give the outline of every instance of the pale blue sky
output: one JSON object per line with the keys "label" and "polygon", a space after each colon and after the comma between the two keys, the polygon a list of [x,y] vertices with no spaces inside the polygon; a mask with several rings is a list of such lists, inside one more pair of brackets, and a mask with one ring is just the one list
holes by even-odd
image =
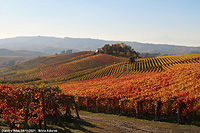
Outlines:
{"label": "pale blue sky", "polygon": [[67,37],[94,38],[99,39],[110,40],[133,41],[156,43],[170,44],[194,46],[200,46],[200,0],[0,0],[0,38],[5,38],[19,36],[37,36],[39,35],[44,36]]}

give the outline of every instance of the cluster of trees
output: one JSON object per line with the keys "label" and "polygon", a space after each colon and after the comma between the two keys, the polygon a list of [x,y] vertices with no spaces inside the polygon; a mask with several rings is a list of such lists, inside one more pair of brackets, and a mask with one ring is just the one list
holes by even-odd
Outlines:
{"label": "cluster of trees", "polygon": [[100,49],[96,52],[102,53],[114,55],[121,55],[129,57],[133,57],[132,56],[136,58],[137,57],[139,56],[139,53],[135,51],[132,47],[124,43],[118,43],[114,44],[110,44],[112,45],[108,44],[106,44],[101,48],[103,49]]}
{"label": "cluster of trees", "polygon": [[[63,50],[60,54],[60,55],[67,54],[72,54],[73,52],[73,50],[71,49],[67,49],[69,50]],[[55,55],[58,55],[58,53],[55,53]]]}
{"label": "cluster of trees", "polygon": [[60,53],[63,54],[72,54],[72,49],[67,49],[69,50],[64,50]]}

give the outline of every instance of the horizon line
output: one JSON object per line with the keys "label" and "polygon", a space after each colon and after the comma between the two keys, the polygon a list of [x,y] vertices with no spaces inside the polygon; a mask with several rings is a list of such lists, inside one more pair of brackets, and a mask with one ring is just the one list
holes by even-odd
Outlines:
{"label": "horizon line", "polygon": [[2,38],[0,38],[0,40],[10,39],[24,37],[41,37],[54,38],[63,39],[67,38],[80,39],[87,39],[98,40],[107,41],[122,42],[126,42],[135,43],[133,42],[138,43],[146,44],[155,45],[166,45],[173,46],[188,47],[200,47],[200,46],[191,46],[178,44],[162,43],[145,42],[136,41],[124,40],[123,41],[121,40],[113,40],[97,38],[83,37],[68,37],[70,36],[66,37],[51,36],[39,35],[29,35],[31,36],[27,35],[28,36],[21,35],[23,36],[17,36]]}

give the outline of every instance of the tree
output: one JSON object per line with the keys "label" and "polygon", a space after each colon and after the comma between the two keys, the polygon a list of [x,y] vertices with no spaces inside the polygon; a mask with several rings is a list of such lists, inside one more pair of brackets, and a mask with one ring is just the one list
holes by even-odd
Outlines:
{"label": "tree", "polygon": [[65,50],[64,49],[61,53],[61,54],[65,54]]}
{"label": "tree", "polygon": [[131,64],[135,62],[135,57],[132,56],[131,58],[130,56],[129,63],[131,63]]}
{"label": "tree", "polygon": [[109,45],[111,44],[105,44],[102,48],[104,52],[104,53],[108,54],[117,55],[129,56],[128,57],[135,55],[133,56],[138,57],[139,53],[135,51],[132,47],[122,42],[123,43],[117,43]]}
{"label": "tree", "polygon": [[102,46],[103,51],[107,54],[113,54],[113,51],[110,45],[109,44],[105,44],[103,48]]}

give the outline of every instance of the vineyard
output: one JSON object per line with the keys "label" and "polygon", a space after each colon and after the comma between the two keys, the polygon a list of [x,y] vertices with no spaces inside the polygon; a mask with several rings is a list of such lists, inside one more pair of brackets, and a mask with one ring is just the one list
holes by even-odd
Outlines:
{"label": "vineyard", "polygon": [[46,57],[41,57],[21,63],[9,68],[3,69],[0,72],[0,79],[1,83],[18,83],[38,81],[45,83],[50,83],[72,81],[76,81],[92,79],[99,78],[107,76],[111,76],[116,78],[121,76],[125,76],[128,74],[142,73],[149,72],[161,72],[171,68],[171,66],[178,64],[198,62],[200,57],[200,54],[182,55],[162,56],[158,57],[148,58],[142,58],[138,59],[132,64],[128,63],[128,58],[117,57],[109,55],[103,54],[98,54],[96,55],[92,52],[83,51],[85,52],[80,52],[67,55],[58,55]]}
{"label": "vineyard", "polygon": [[[48,87],[44,85],[30,88],[31,87],[15,87],[10,85],[6,86],[1,84],[0,89],[0,118],[3,118],[10,127],[10,129],[28,129],[29,127],[33,127],[37,129],[42,129],[42,124],[46,130],[47,124],[49,124],[57,124],[57,123],[61,126],[63,126],[63,121],[60,120],[64,119],[68,121],[71,116],[70,111],[68,108],[75,108],[76,106],[73,96],[69,96],[65,95],[60,91],[58,87]],[[48,123],[47,122],[47,118],[51,118],[48,122]],[[78,111],[77,113],[77,117],[79,118]],[[66,113],[61,113],[64,111]],[[12,99],[14,98],[15,100]]]}
{"label": "vineyard", "polygon": [[97,66],[98,67],[105,66],[115,63],[113,62],[118,63],[124,61],[124,58],[119,57],[115,57],[110,55],[100,54],[95,56],[93,52],[89,52],[85,51],[84,52],[72,53],[74,54],[66,55],[58,55],[46,57],[41,57],[21,63],[9,68],[4,69],[0,71],[0,77],[1,75],[0,81],[3,83],[8,83],[6,82],[13,83],[17,83],[30,82],[40,80],[44,80],[53,78],[64,77],[64,78],[69,76],[66,75],[68,75],[82,71],[88,70],[91,71],[91,70],[96,71]]}
{"label": "vineyard", "polygon": [[164,56],[149,58],[145,58],[137,59],[136,62],[135,62],[131,64],[127,62],[120,63],[108,66],[94,73],[83,76],[81,76],[72,80],[85,80],[103,77],[105,76],[109,76],[116,77],[125,76],[128,74],[142,73],[151,72],[161,72],[171,68],[173,66],[177,64],[190,63],[194,63],[199,62],[200,56],[200,55],[196,54],[193,55],[178,55],[168,56]]}
{"label": "vineyard", "polygon": [[161,72],[171,68],[172,66],[177,64],[192,63],[199,62],[200,56],[199,54],[195,54],[191,55],[183,55],[163,56],[150,58],[146,58],[136,59],[136,62],[132,63],[133,64],[128,63],[128,59],[122,59],[125,60],[120,63],[115,63],[110,65],[98,67],[90,68],[85,70],[81,70],[77,72],[74,72],[70,74],[63,76],[58,77],[60,78],[53,78],[45,80],[45,82],[52,83],[60,81],[75,81],[86,80],[104,77],[106,76],[108,77],[110,76],[115,78],[132,74],[154,72]]}
{"label": "vineyard", "polygon": [[[68,94],[85,98],[90,98],[92,102],[88,106],[86,100],[83,101],[83,107],[95,107],[96,100],[101,101],[104,106],[109,106],[109,109],[114,111],[119,110],[120,101],[123,101],[123,109],[126,113],[125,114],[132,112],[133,113],[143,115],[147,114],[151,115],[155,115],[155,106],[158,111],[157,115],[166,117],[163,119],[168,119],[172,114],[176,114],[179,106],[179,114],[182,118],[190,116],[191,119],[196,117],[200,115],[200,90],[200,67],[199,60],[194,60],[192,61],[187,61],[187,63],[178,64],[174,65],[162,72],[157,73],[153,72],[147,72],[131,74],[117,78],[107,77],[100,78],[91,80],[70,82],[59,85],[65,93]],[[107,105],[107,99],[111,99],[109,105]],[[158,105],[154,104],[158,102]]]}
{"label": "vineyard", "polygon": [[[52,118],[48,122],[61,124],[62,117],[68,120],[70,113],[70,109],[81,109],[96,112],[110,113],[154,120],[160,120],[174,122],[187,122],[196,121],[200,116],[200,54],[163,56],[148,58],[142,58],[136,59],[134,63],[129,63],[127,58],[117,57],[104,54],[98,54],[96,55],[92,52],[79,52],[68,55],[58,55],[47,57],[41,57],[1,70],[0,73],[2,83],[8,84],[0,84],[0,115],[1,119],[5,119],[11,128],[23,128],[29,125],[40,127],[47,124],[45,119]],[[9,84],[7,83],[17,83],[19,84]],[[21,83],[22,81],[28,83]]]}

